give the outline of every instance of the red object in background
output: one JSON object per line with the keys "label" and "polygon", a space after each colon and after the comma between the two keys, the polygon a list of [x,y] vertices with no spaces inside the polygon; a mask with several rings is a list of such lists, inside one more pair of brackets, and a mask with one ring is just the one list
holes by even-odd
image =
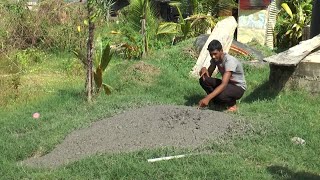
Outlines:
{"label": "red object in background", "polygon": [[238,0],[240,1],[239,5],[240,3],[240,9],[248,10],[253,9],[264,9],[270,4],[272,0]]}

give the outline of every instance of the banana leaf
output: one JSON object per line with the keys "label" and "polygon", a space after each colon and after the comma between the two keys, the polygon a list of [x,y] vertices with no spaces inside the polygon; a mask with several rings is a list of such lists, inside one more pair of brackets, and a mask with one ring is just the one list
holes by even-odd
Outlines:
{"label": "banana leaf", "polygon": [[103,72],[104,70],[105,72],[105,70],[110,62],[112,58],[113,54],[111,51],[111,48],[109,44],[107,44],[103,51],[103,53],[101,59],[100,66]]}
{"label": "banana leaf", "polygon": [[87,58],[85,54],[86,53],[81,52],[83,51],[77,50],[72,50],[73,54],[86,66],[87,66]]}
{"label": "banana leaf", "polygon": [[281,5],[282,7],[287,13],[291,18],[293,18],[293,14],[290,8],[287,3],[282,3]]}
{"label": "banana leaf", "polygon": [[103,51],[102,46],[102,41],[100,36],[98,36],[96,40],[95,47],[94,63],[94,66],[97,68],[99,66],[102,56]]}
{"label": "banana leaf", "polygon": [[99,66],[96,70],[96,72],[94,72],[94,79],[97,89],[97,91],[98,93],[102,85],[102,70]]}

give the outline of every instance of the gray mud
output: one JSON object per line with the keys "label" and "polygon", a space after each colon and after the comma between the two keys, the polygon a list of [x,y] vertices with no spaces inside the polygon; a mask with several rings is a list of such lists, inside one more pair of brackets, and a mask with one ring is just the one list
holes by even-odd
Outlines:
{"label": "gray mud", "polygon": [[62,143],[58,145],[52,152],[41,157],[33,157],[21,162],[21,164],[36,167],[40,167],[51,168],[66,164],[98,153],[109,153],[130,152],[145,149],[150,149],[164,147],[171,147],[194,148],[204,144],[209,140],[217,138],[225,133],[228,127],[232,122],[232,118],[228,114],[221,112],[209,110],[200,110],[195,107],[179,106],[167,106],[159,105],[145,107],[138,109],[130,110],[114,116],[94,123],[88,128],[77,130],[68,135]]}

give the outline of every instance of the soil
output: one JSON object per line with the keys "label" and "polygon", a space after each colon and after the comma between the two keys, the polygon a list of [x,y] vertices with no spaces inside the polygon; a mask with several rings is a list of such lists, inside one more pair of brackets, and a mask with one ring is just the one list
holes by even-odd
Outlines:
{"label": "soil", "polygon": [[156,106],[149,106],[137,109],[133,109],[103,120],[94,123],[88,128],[77,130],[68,135],[62,143],[58,145],[52,152],[41,157],[33,157],[25,160],[20,164],[36,167],[42,167],[51,168],[66,164],[98,153],[109,153],[130,152],[145,149],[151,149],[164,147],[195,148],[203,145],[210,140],[221,137],[225,133],[232,123],[232,117],[226,113],[205,109],[197,109],[197,107],[181,106],[172,106],[158,105]]}
{"label": "soil", "polygon": [[128,76],[122,76],[122,82],[125,82],[137,84],[143,86],[150,86],[154,82],[156,75],[157,77],[160,73],[161,72],[160,69],[150,64],[148,64],[142,61],[140,61],[131,66],[125,70],[126,74],[130,75]]}

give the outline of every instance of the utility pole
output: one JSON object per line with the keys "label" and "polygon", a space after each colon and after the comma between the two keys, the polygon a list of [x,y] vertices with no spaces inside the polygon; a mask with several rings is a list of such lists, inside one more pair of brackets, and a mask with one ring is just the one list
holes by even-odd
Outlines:
{"label": "utility pole", "polygon": [[310,34],[311,38],[312,38],[317,35],[320,34],[320,0],[313,0],[312,16],[311,23],[311,30]]}

